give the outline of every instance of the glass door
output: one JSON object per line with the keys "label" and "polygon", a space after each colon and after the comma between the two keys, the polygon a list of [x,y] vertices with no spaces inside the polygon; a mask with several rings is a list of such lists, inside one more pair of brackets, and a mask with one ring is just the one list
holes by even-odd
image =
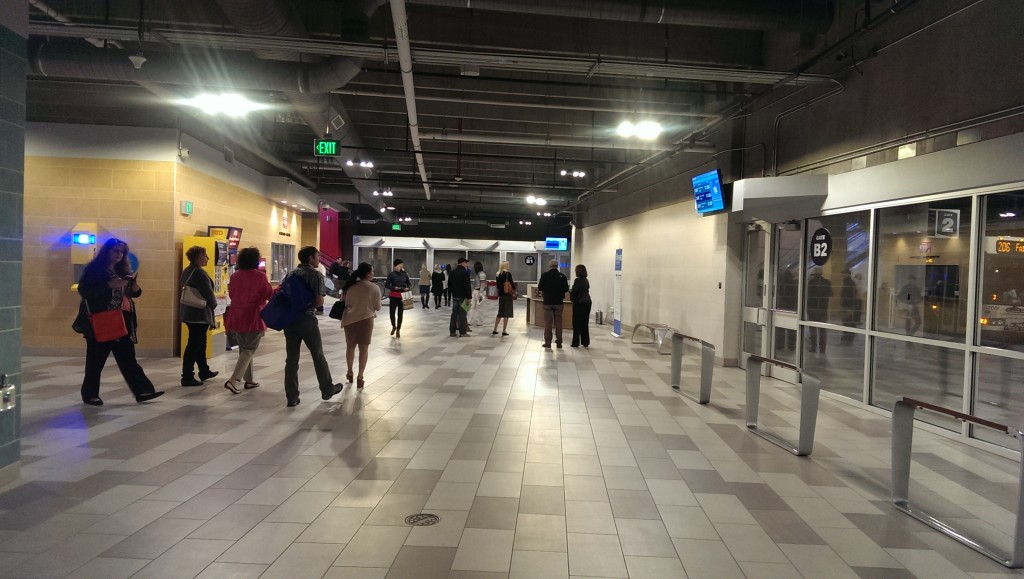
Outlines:
{"label": "glass door", "polygon": [[[772,273],[767,293],[770,306],[768,318],[769,331],[772,341],[769,350],[771,358],[799,366],[800,338],[798,306],[799,302],[801,248],[803,240],[800,222],[774,224],[772,229],[770,270]],[[769,375],[785,381],[795,383],[798,377],[795,371],[772,366]]]}
{"label": "glass door", "polygon": [[742,345],[740,360],[740,367],[745,369],[747,356],[751,354],[762,356],[768,356],[765,338],[768,320],[766,302],[765,268],[767,261],[768,234],[763,225],[755,224],[746,232],[744,255],[744,279]]}

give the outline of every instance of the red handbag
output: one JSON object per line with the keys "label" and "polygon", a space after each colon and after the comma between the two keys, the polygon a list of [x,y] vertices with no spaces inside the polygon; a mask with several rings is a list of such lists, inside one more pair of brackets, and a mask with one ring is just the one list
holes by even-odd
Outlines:
{"label": "red handbag", "polygon": [[109,310],[93,314],[89,311],[87,299],[86,304],[87,315],[92,327],[95,341],[100,342],[109,342],[119,339],[128,335],[128,331],[125,323],[124,316],[121,309]]}

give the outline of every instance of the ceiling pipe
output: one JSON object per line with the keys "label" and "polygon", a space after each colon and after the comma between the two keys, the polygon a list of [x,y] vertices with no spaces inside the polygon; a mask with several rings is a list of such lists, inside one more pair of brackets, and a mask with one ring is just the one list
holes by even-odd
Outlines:
{"label": "ceiling pipe", "polygon": [[[551,147],[569,147],[603,149],[645,150],[654,151],[664,151],[677,150],[675,146],[631,140],[593,140],[558,137],[540,137],[460,133],[456,134],[423,132],[419,134],[423,140],[438,141],[456,141]],[[686,148],[683,152],[708,153],[714,152],[714,146],[708,143],[695,143]]]}
{"label": "ceiling pipe", "polygon": [[408,24],[404,0],[390,0],[395,33],[408,118],[408,126],[416,163],[422,182],[423,189],[427,200],[431,200],[431,192],[425,167],[419,131],[412,70],[412,62]]}
{"label": "ceiling pipe", "polygon": [[[636,107],[602,107],[582,104],[578,105],[547,103],[532,103],[517,101],[484,99],[448,96],[427,96],[420,94],[417,99],[426,101],[441,102],[450,102],[464,104],[474,104],[507,107],[596,112],[634,114],[638,112]],[[701,118],[717,118],[716,114],[708,113],[643,109],[642,113],[647,116],[667,116]],[[373,91],[349,89],[339,89],[331,92],[342,95],[381,98],[404,98],[404,95],[379,91]]]}
{"label": "ceiling pipe", "polygon": [[[70,19],[40,0],[29,0],[29,4],[37,9],[47,16],[60,23],[69,26],[75,26],[77,23]],[[84,37],[81,39],[98,48],[105,48],[105,41],[98,38],[88,37]],[[111,41],[110,44],[118,48],[124,48],[118,41]]]}
{"label": "ceiling pipe", "polygon": [[753,30],[783,30],[795,32],[823,34],[831,27],[834,14],[834,2],[830,0],[795,0],[768,2],[761,0],[691,0],[687,1],[651,0],[640,2],[633,0],[588,0],[584,2],[554,2],[547,0],[411,0],[416,4],[470,9],[616,21]]}

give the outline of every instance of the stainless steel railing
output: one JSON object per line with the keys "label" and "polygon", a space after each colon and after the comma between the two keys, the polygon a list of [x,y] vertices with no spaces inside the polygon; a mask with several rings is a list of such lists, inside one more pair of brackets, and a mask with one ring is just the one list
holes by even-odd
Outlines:
{"label": "stainless steel railing", "polygon": [[[746,427],[753,433],[781,447],[798,456],[808,456],[812,453],[820,391],[820,381],[804,372],[798,367],[789,363],[756,355],[750,355],[747,360],[746,381]],[[795,371],[800,374],[802,384],[798,441],[795,445],[776,435],[761,429],[758,425],[761,374],[764,363]]]}

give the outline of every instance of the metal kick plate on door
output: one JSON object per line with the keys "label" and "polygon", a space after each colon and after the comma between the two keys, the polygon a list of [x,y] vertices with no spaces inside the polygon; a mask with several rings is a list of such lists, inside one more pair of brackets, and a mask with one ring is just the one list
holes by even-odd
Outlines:
{"label": "metal kick plate on door", "polygon": [[15,386],[7,383],[7,375],[0,375],[0,412],[11,410],[15,408],[16,402],[16,391]]}

